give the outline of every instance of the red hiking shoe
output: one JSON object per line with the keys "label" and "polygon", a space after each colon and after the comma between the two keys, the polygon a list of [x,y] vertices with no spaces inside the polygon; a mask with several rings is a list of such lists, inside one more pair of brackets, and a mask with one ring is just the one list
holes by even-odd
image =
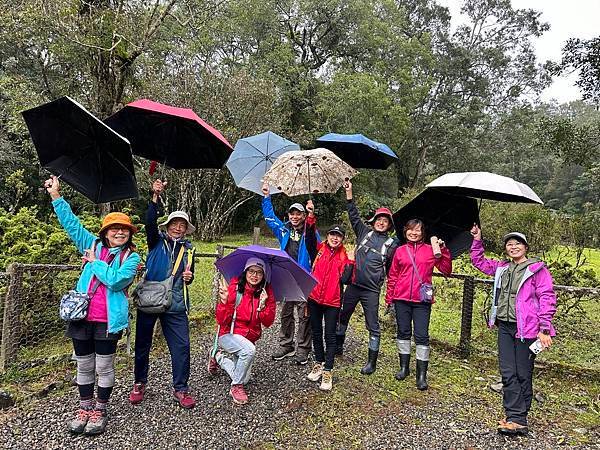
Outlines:
{"label": "red hiking shoe", "polygon": [[174,400],[183,408],[188,409],[192,409],[196,404],[195,399],[190,395],[188,391],[173,391]]}
{"label": "red hiking shoe", "polygon": [[248,396],[242,384],[235,384],[237,385],[232,385],[230,389],[230,395],[232,396],[234,404],[242,405],[248,403]]}
{"label": "red hiking shoe", "polygon": [[144,398],[145,390],[145,384],[143,383],[135,383],[131,392],[130,391],[129,400],[131,404],[138,404],[142,402]]}

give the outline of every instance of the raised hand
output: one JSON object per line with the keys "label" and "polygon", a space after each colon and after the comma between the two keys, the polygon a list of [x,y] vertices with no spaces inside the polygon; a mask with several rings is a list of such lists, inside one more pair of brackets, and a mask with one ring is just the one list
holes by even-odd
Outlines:
{"label": "raised hand", "polygon": [[308,211],[309,215],[314,215],[314,209],[315,211],[314,205],[311,199],[309,199],[306,204],[306,210]]}
{"label": "raised hand", "polygon": [[263,182],[262,189],[261,187],[262,192],[265,197],[268,197],[270,193],[270,187],[268,182]]}
{"label": "raised hand", "polygon": [[259,312],[263,310],[264,309],[266,304],[266,300],[268,299],[268,295],[265,289],[263,288],[260,295],[259,300],[259,305],[257,309]]}
{"label": "raised hand", "polygon": [[343,185],[344,188],[346,193],[346,198],[349,200],[351,200],[353,196],[352,187],[352,183],[349,181],[351,180],[347,178],[344,182]]}
{"label": "raised hand", "polygon": [[58,179],[56,176],[52,175],[51,177],[44,182],[44,187],[49,194],[52,199],[53,200],[54,200],[60,197],[60,184]]}
{"label": "raised hand", "polygon": [[219,298],[219,301],[224,304],[227,303],[228,291],[228,287],[225,281],[222,277],[219,277],[219,290],[218,294]]}
{"label": "raised hand", "polygon": [[481,230],[477,224],[474,224],[470,231],[470,232],[475,240],[481,240]]}

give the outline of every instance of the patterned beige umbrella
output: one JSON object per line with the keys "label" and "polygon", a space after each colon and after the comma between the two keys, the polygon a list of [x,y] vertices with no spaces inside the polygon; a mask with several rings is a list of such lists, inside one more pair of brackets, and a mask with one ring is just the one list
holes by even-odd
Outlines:
{"label": "patterned beige umbrella", "polygon": [[335,193],[342,185],[345,180],[353,177],[359,173],[329,150],[321,148],[311,150],[289,151],[279,156],[268,171],[264,174],[263,180],[274,186],[289,196],[323,193]]}

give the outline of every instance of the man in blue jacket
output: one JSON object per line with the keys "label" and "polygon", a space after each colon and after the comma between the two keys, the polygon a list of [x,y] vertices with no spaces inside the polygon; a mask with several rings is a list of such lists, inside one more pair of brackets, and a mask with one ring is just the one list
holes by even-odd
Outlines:
{"label": "man in blue jacket", "polygon": [[182,211],[172,212],[164,223],[160,224],[166,231],[159,231],[157,220],[162,213],[159,206],[159,197],[167,184],[158,179],[152,184],[153,195],[148,207],[146,218],[146,227],[148,250],[146,265],[146,280],[162,281],[170,277],[179,254],[183,251],[183,256],[175,272],[172,289],[172,304],[166,312],[158,314],[151,314],[138,310],[136,326],[134,384],[129,399],[132,404],[138,404],[143,400],[148,376],[150,352],[155,324],[159,319],[171,356],[174,400],[183,408],[189,409],[195,407],[195,401],[188,391],[188,383],[190,371],[190,345],[188,315],[189,307],[186,294],[187,286],[193,282],[194,262],[194,250],[190,241],[184,237],[193,233],[195,228],[190,222],[187,214]]}
{"label": "man in blue jacket", "polygon": [[[270,190],[268,183],[264,183],[262,189],[263,194],[262,209],[266,223],[280,243],[280,248],[285,251],[310,273],[312,261],[307,248],[305,237],[306,228],[305,224],[307,208],[310,214],[315,211],[311,199],[307,203],[306,208],[299,203],[292,204],[288,209],[288,221],[284,223],[275,215],[269,194]],[[274,360],[282,360],[287,357],[295,356],[296,363],[303,365],[307,363],[312,344],[310,324],[305,298],[283,300],[280,313],[281,325],[279,336],[279,347],[272,356]],[[296,310],[298,318],[297,343],[294,338],[295,328],[294,310]]]}

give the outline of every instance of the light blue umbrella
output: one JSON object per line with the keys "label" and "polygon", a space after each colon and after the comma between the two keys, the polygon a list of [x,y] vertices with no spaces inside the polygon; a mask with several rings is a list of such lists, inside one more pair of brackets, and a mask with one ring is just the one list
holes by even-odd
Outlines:
{"label": "light blue umbrella", "polygon": [[[237,186],[262,195],[262,178],[266,172],[280,155],[292,150],[300,150],[300,146],[270,131],[238,140],[226,164],[234,179]],[[271,186],[271,194],[281,192],[276,188]]]}

